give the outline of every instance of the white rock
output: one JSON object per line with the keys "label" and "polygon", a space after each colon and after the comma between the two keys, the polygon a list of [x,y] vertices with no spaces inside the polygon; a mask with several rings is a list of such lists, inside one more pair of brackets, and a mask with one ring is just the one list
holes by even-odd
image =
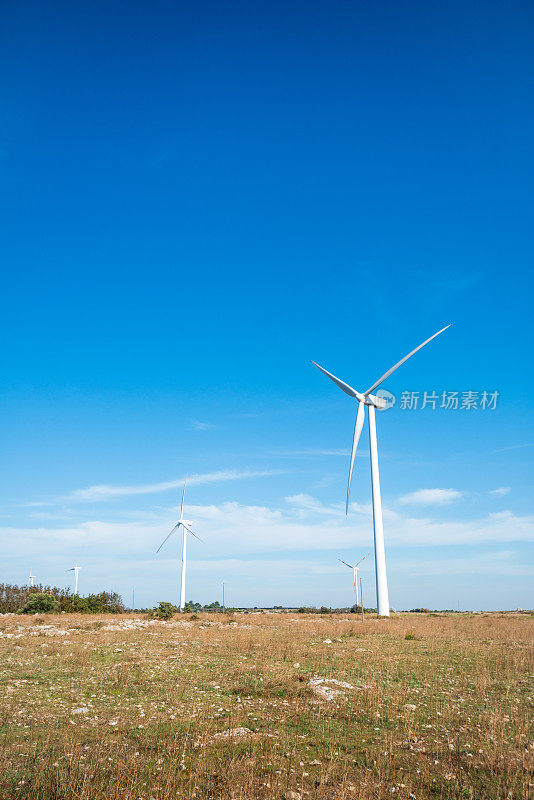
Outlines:
{"label": "white rock", "polygon": [[86,707],[79,707],[81,708],[76,708],[71,710],[71,714],[85,714],[89,713],[89,709]]}
{"label": "white rock", "polygon": [[245,736],[253,734],[253,731],[245,727],[239,727],[223,731],[213,735],[213,739],[222,739]]}
{"label": "white rock", "polygon": [[[322,678],[317,676],[309,680],[308,684],[316,695],[326,700],[332,700],[336,697],[344,694],[343,689],[354,689],[354,686],[348,683],[336,679]],[[331,688],[334,686],[340,688]]]}

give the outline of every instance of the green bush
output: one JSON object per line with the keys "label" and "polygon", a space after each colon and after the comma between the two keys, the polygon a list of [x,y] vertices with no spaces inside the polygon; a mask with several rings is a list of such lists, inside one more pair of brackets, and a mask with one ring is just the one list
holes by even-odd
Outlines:
{"label": "green bush", "polygon": [[157,606],[149,612],[149,616],[155,618],[162,620],[167,620],[172,618],[177,609],[172,603],[161,601],[158,606]]}
{"label": "green bush", "polygon": [[404,638],[406,639],[404,640],[414,640],[416,639],[415,635],[411,633],[407,633]]}
{"label": "green bush", "polygon": [[42,613],[52,613],[57,610],[58,603],[57,599],[52,594],[44,592],[35,592],[29,596],[24,606],[17,613],[35,614]]}
{"label": "green bush", "polygon": [[204,608],[205,611],[213,612],[217,612],[222,611],[222,607],[218,601],[215,601],[208,605],[205,605]]}
{"label": "green bush", "polygon": [[55,611],[69,613],[123,613],[124,609],[121,597],[115,592],[101,592],[97,594],[92,594],[85,598],[71,593],[68,589],[63,589],[40,584],[33,587],[0,583],[0,613],[6,613],[23,612],[32,598],[32,605],[34,596],[45,594],[53,597],[56,602]]}

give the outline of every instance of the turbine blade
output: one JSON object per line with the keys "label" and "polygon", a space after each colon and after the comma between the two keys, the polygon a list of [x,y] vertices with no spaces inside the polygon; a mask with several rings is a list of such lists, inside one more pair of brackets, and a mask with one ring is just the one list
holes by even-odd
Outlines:
{"label": "turbine blade", "polygon": [[186,478],[184,482],[181,504],[180,513],[180,520],[182,519],[183,515],[183,511],[185,492],[187,479],[187,475]]}
{"label": "turbine blade", "polygon": [[352,569],[354,569],[354,567],[341,559],[338,558],[339,561],[347,566]]}
{"label": "turbine blade", "polygon": [[372,392],[397,369],[417,352],[440,334],[452,326],[449,324],[430,337],[417,347],[386,372],[363,394],[367,396]]}
{"label": "turbine blade", "polygon": [[371,554],[369,553],[367,553],[364,557],[357,562],[356,567],[361,563]]}
{"label": "turbine blade", "polygon": [[182,522],[183,527],[196,538],[200,541],[203,542],[203,540],[196,534],[186,525]]}
{"label": "turbine blade", "polygon": [[357,397],[357,392],[351,387],[343,381],[338,378],[313,361],[310,362],[316,366],[316,367],[328,377],[340,388],[348,395],[352,397]]}
{"label": "turbine blade", "polygon": [[364,403],[361,400],[358,405],[358,409],[356,418],[352,449],[348,481],[346,503],[346,514],[348,514],[349,497],[350,493],[351,482],[356,451],[359,440],[362,430],[364,421],[365,407]]}
{"label": "turbine blade", "polygon": [[179,527],[181,523],[178,523],[171,531],[163,541],[158,548],[156,552],[159,552],[160,550],[166,542]]}

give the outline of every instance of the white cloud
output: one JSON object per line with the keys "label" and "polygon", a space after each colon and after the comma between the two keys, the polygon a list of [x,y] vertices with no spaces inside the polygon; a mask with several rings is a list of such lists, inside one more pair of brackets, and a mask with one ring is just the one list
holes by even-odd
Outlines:
{"label": "white cloud", "polygon": [[531,443],[526,443],[515,445],[510,446],[498,449],[492,452],[497,453],[504,452],[514,450],[532,447],[534,446],[534,442],[529,442]]}
{"label": "white cloud", "polygon": [[[227,598],[229,603],[256,605],[278,603],[321,604],[327,595],[333,604],[343,604],[350,595],[350,582],[342,584],[343,573],[336,573],[338,556],[350,561],[352,556],[372,549],[372,509],[361,507],[345,516],[343,504],[326,505],[306,494],[287,498],[280,508],[227,502],[219,505],[188,505],[187,512],[203,541],[189,540],[189,569],[191,598],[212,599],[219,593],[221,580],[229,581]],[[173,537],[157,555],[157,547],[176,522],[177,505],[165,508],[154,506],[142,512],[109,508],[107,518],[62,523],[45,521],[38,527],[0,527],[0,546],[11,555],[4,569],[5,580],[25,581],[31,552],[31,565],[39,579],[54,585],[65,585],[66,570],[76,559],[83,566],[84,592],[113,586],[127,598],[135,585],[137,602],[150,604],[164,597],[177,597],[180,538]],[[499,575],[520,576],[527,574],[520,556],[511,558],[504,549],[509,543],[534,542],[534,516],[516,516],[509,510],[472,520],[443,520],[426,516],[409,516],[384,507],[388,568],[408,598],[414,594],[417,575],[424,581],[430,575]],[[479,545],[501,544],[500,554],[485,554]],[[364,562],[368,590],[372,583],[372,558]],[[432,601],[409,600],[410,605],[432,605]],[[438,549],[443,545],[463,546],[457,551]],[[439,580],[434,590],[439,598]],[[448,603],[444,596],[436,603]]]}
{"label": "white cloud", "polygon": [[[339,505],[327,506],[305,495],[287,499],[287,507],[246,506],[236,502],[227,502],[220,505],[188,505],[187,514],[195,523],[195,531],[203,538],[203,544],[191,541],[197,557],[221,558],[261,556],[277,552],[332,551],[337,555],[344,550],[368,547],[372,542],[372,521],[371,512],[345,515]],[[110,520],[89,520],[64,527],[0,527],[0,541],[11,554],[25,556],[29,549],[37,555],[56,553],[101,550],[110,560],[119,557],[156,558],[155,551],[164,536],[174,525],[177,508],[152,510],[134,520],[125,514],[122,518]],[[443,545],[470,545],[482,543],[534,541],[534,516],[515,516],[511,511],[504,511],[473,520],[442,520],[425,517],[404,516],[386,508],[386,545],[391,548],[432,547]]]}
{"label": "white cloud", "polygon": [[462,497],[465,493],[452,489],[437,489],[421,489],[403,496],[399,498],[398,502],[402,505],[418,505],[425,506],[436,505],[438,506],[447,505]]}
{"label": "white cloud", "polygon": [[215,429],[218,426],[213,423],[203,421],[193,420],[192,423],[192,429],[203,431]]}
{"label": "white cloud", "polygon": [[344,513],[341,506],[325,506],[317,499],[307,494],[296,494],[298,495],[289,496],[285,498],[286,503],[293,509],[298,511],[301,516],[307,516],[311,513],[318,513],[327,515],[340,516]]}
{"label": "white cloud", "polygon": [[[91,486],[83,489],[75,490],[61,500],[68,502],[102,501],[124,496],[151,494],[158,493],[183,486],[185,476],[181,478],[152,484],[132,485],[111,485],[107,484]],[[233,471],[229,470],[188,476],[187,480],[189,485],[200,485],[218,482],[238,480],[246,478],[270,476],[282,473],[278,471]],[[43,505],[50,505],[50,503],[43,503]],[[36,502],[30,505],[38,505]]]}
{"label": "white cloud", "polygon": [[494,496],[501,497],[505,496],[506,495],[511,491],[511,487],[499,487],[499,488],[489,491],[489,494]]}

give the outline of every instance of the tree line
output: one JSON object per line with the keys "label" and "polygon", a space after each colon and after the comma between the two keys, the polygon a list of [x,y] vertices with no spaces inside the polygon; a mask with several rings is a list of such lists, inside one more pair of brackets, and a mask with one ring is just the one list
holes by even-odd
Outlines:
{"label": "tree line", "polygon": [[74,594],[67,589],[52,587],[41,584],[33,586],[19,586],[14,584],[0,583],[0,613],[122,613],[124,609],[121,596],[115,592],[104,591],[83,597]]}

